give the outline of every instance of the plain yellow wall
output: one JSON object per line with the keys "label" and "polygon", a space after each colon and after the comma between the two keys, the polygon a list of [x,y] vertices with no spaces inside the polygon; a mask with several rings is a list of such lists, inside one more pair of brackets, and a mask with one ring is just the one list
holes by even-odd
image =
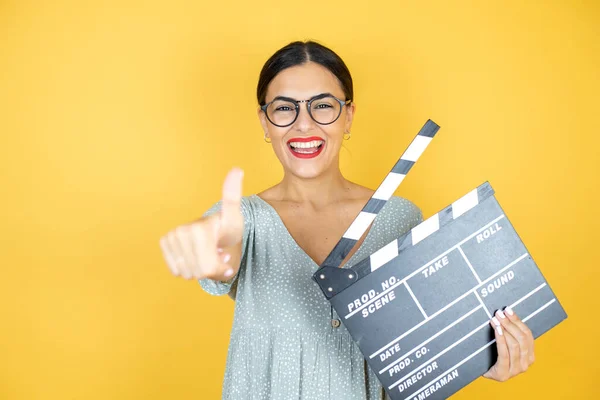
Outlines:
{"label": "plain yellow wall", "polygon": [[552,398],[598,398],[598,261],[597,257],[600,90],[600,7],[598,1],[474,2],[344,2],[50,1],[0,1],[0,177],[1,181],[0,370],[0,399],[219,399],[233,309],[232,300],[208,296],[196,283],[173,278],[161,258],[157,239],[171,228],[197,217],[219,198],[221,180],[232,165],[246,169],[244,195],[255,193],[280,180],[281,171],[270,147],[264,143],[256,114],[255,86],[262,63],[278,48],[295,39],[316,39],[333,48],[347,61],[355,80],[357,112],[352,138],[342,151],[342,170],[351,180],[375,188],[428,117],[443,127],[397,194],[411,199],[430,215],[488,179],[499,200],[569,314],[569,319],[536,342],[538,361],[529,372],[503,385],[481,379],[456,395],[456,399]]}

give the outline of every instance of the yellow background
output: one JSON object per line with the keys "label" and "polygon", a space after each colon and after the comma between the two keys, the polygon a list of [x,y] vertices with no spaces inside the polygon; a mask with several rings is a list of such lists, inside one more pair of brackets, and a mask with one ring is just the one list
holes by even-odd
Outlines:
{"label": "yellow background", "polygon": [[375,188],[428,117],[443,126],[437,137],[397,193],[419,204],[427,217],[487,180],[567,311],[570,318],[536,342],[537,362],[528,373],[502,385],[481,378],[454,397],[458,399],[552,398],[598,398],[598,260],[596,256],[598,216],[600,52],[600,7],[598,1],[476,2],[343,2],[55,1],[0,0],[0,174],[1,183],[0,368],[0,399],[219,399],[233,308],[230,299],[207,296],[196,283],[173,278],[161,258],[157,239],[174,226],[196,218],[219,198],[221,181],[232,165],[246,170],[244,194],[255,193],[277,182],[282,173],[256,119],[255,85],[261,65],[277,49],[292,40],[314,38],[333,48],[345,59],[355,79],[357,112],[352,138],[342,150],[342,169],[348,178]]}

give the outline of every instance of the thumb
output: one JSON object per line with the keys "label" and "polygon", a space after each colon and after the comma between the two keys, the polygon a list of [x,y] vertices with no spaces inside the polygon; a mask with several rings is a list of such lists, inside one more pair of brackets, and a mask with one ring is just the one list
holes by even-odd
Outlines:
{"label": "thumb", "polygon": [[222,193],[222,204],[219,223],[218,246],[221,247],[230,246],[239,242],[242,238],[244,221],[241,212],[242,182],[244,173],[240,168],[233,168],[227,175],[224,182]]}

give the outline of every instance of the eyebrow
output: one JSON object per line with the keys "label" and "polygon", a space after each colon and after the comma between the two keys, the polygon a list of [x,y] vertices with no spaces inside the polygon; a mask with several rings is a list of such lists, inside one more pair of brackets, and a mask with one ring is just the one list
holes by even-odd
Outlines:
{"label": "eyebrow", "polygon": [[[282,100],[287,101],[296,102],[303,101],[301,100],[297,100],[290,97],[282,96],[277,96],[271,101]],[[309,101],[318,98],[328,96],[335,96],[328,92],[324,92],[326,93],[321,93],[311,97],[305,101]]]}

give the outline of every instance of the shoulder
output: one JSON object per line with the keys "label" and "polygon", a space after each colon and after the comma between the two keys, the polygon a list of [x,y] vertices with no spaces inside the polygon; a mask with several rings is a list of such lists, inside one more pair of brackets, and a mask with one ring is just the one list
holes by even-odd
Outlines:
{"label": "shoulder", "polygon": [[384,209],[388,209],[389,211],[398,212],[409,215],[417,214],[422,215],[421,209],[414,203],[410,200],[403,197],[396,196],[392,196],[384,207]]}
{"label": "shoulder", "polygon": [[[254,195],[244,196],[241,199],[241,205],[240,203],[241,212],[246,219],[253,219],[255,215],[268,208],[268,204],[257,195],[253,194]],[[203,214],[203,218],[219,212],[222,206],[222,201],[220,200],[212,204],[212,206]]]}

